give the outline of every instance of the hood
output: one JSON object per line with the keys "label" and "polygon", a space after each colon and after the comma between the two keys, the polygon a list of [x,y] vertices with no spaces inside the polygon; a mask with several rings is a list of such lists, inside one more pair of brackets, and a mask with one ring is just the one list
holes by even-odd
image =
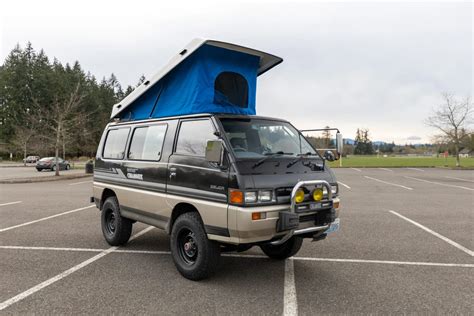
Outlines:
{"label": "hood", "polygon": [[241,189],[255,189],[293,187],[297,182],[305,180],[324,180],[332,184],[337,182],[333,172],[327,165],[322,169],[310,165],[318,165],[322,167],[323,163],[321,159],[304,159],[289,167],[287,165],[295,159],[288,159],[278,158],[280,159],[268,160],[259,166],[252,168],[256,161],[240,161],[236,163],[237,171],[245,180],[240,182],[245,188]]}

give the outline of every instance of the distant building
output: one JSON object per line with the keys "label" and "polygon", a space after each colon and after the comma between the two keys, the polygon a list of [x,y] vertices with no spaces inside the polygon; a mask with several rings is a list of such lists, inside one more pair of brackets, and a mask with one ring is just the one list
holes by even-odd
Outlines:
{"label": "distant building", "polygon": [[472,150],[468,148],[466,148],[462,149],[459,153],[459,156],[462,158],[474,157],[474,150]]}

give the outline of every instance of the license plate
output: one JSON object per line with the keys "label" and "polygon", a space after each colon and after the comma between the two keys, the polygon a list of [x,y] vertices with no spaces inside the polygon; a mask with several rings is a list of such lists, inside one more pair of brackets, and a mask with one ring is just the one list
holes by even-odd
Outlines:
{"label": "license plate", "polygon": [[311,203],[310,206],[310,210],[314,210],[322,208],[321,207],[321,203]]}
{"label": "license plate", "polygon": [[338,218],[332,223],[331,224],[329,228],[325,233],[327,234],[335,232],[339,230],[340,226],[340,219]]}

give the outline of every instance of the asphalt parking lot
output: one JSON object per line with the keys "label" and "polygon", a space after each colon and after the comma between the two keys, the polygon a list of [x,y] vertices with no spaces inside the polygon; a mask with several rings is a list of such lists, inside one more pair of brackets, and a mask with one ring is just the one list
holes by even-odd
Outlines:
{"label": "asphalt parking lot", "polygon": [[268,259],[255,247],[244,253],[224,255],[219,273],[211,279],[199,282],[188,281],[179,275],[169,254],[169,239],[165,233],[142,224],[134,224],[134,239],[124,247],[110,248],[101,235],[99,211],[88,202],[91,192],[92,179],[65,180],[44,184],[0,184],[0,313],[12,314],[23,313],[54,314],[86,313],[91,314],[278,314],[403,313],[474,314],[474,232],[474,171],[436,169],[382,168],[366,169],[348,168],[335,170],[340,182],[341,204],[341,230],[320,242],[305,241],[302,250],[294,257],[283,262]]}

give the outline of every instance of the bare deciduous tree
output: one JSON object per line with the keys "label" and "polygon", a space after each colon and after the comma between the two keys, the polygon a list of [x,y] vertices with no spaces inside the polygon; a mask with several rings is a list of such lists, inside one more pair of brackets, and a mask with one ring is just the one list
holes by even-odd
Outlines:
{"label": "bare deciduous tree", "polygon": [[79,82],[72,91],[66,97],[54,96],[54,102],[48,107],[41,106],[35,99],[34,101],[38,109],[39,119],[45,129],[44,138],[50,141],[54,145],[55,153],[55,175],[59,177],[59,162],[58,160],[60,147],[63,145],[63,155],[65,152],[65,144],[67,141],[68,132],[80,126],[85,120],[85,115],[79,110],[84,96],[81,92],[81,87]]}
{"label": "bare deciduous tree", "polygon": [[26,159],[28,151],[28,146],[32,138],[35,134],[35,130],[31,127],[18,125],[14,128],[15,134],[12,144],[16,146],[22,148],[24,159],[24,164],[26,167]]}
{"label": "bare deciduous tree", "polygon": [[454,96],[448,93],[443,94],[444,103],[435,108],[432,115],[426,120],[426,124],[437,129],[442,133],[439,137],[443,139],[446,143],[451,143],[454,147],[456,159],[456,166],[459,167],[460,165],[459,153],[461,141],[465,137],[466,133],[463,131],[467,130],[472,121],[472,117],[473,109],[470,97],[467,97],[461,101],[457,100]]}

